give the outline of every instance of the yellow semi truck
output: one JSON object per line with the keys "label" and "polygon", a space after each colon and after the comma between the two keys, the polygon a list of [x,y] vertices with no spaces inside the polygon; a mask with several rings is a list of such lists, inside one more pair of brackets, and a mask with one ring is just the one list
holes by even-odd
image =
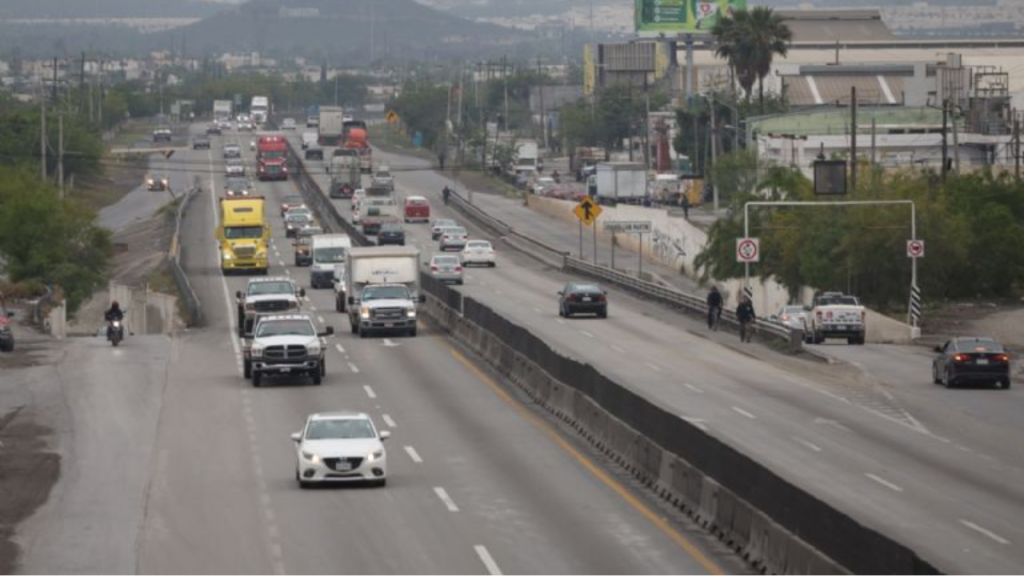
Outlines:
{"label": "yellow semi truck", "polygon": [[268,268],[268,248],[271,231],[265,216],[265,199],[259,196],[247,197],[224,197],[220,199],[221,211],[221,223],[216,233],[216,237],[220,243],[220,258],[222,271],[226,274],[235,271],[250,271],[266,275]]}

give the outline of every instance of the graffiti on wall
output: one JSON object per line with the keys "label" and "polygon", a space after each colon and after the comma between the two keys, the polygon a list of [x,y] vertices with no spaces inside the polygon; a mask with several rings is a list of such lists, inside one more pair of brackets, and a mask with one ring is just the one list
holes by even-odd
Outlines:
{"label": "graffiti on wall", "polygon": [[674,238],[658,229],[654,228],[652,232],[652,249],[656,257],[664,262],[674,266],[682,266],[681,260],[687,256],[683,248],[681,239]]}

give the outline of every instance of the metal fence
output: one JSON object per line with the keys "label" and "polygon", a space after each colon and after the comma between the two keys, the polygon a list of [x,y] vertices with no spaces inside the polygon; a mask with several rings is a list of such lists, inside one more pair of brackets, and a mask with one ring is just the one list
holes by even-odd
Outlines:
{"label": "metal fence", "polygon": [[200,194],[202,190],[197,181],[188,191],[180,203],[176,214],[175,229],[168,255],[172,273],[180,295],[183,299],[187,312],[186,325],[190,327],[202,326],[204,320],[202,304],[190,281],[188,276],[181,264],[181,248],[180,239],[181,225],[186,211],[193,198]]}

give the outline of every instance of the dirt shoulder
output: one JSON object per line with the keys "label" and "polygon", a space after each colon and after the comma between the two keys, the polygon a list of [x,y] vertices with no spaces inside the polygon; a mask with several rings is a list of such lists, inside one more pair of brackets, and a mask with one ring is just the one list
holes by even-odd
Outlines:
{"label": "dirt shoulder", "polygon": [[926,313],[922,325],[922,330],[928,340],[927,344],[938,344],[956,336],[990,336],[998,340],[1013,351],[1024,351],[1024,304],[1000,302],[965,302],[949,304],[940,310]]}

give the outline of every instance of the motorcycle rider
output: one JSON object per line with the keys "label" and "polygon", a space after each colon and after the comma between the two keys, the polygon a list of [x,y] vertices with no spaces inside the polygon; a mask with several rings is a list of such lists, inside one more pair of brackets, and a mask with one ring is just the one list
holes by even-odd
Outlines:
{"label": "motorcycle rider", "polygon": [[442,191],[443,201],[446,206],[449,202],[449,199],[451,191],[450,190],[446,184]]}
{"label": "motorcycle rider", "polygon": [[111,337],[113,328],[113,321],[123,322],[124,313],[120,307],[119,302],[115,300],[112,303],[110,309],[106,310],[104,315],[107,322],[108,322],[107,335],[108,341]]}
{"label": "motorcycle rider", "polygon": [[713,285],[710,290],[707,297],[707,309],[708,311],[707,322],[709,329],[712,329],[720,318],[722,313],[723,305],[723,298],[717,287]]}

